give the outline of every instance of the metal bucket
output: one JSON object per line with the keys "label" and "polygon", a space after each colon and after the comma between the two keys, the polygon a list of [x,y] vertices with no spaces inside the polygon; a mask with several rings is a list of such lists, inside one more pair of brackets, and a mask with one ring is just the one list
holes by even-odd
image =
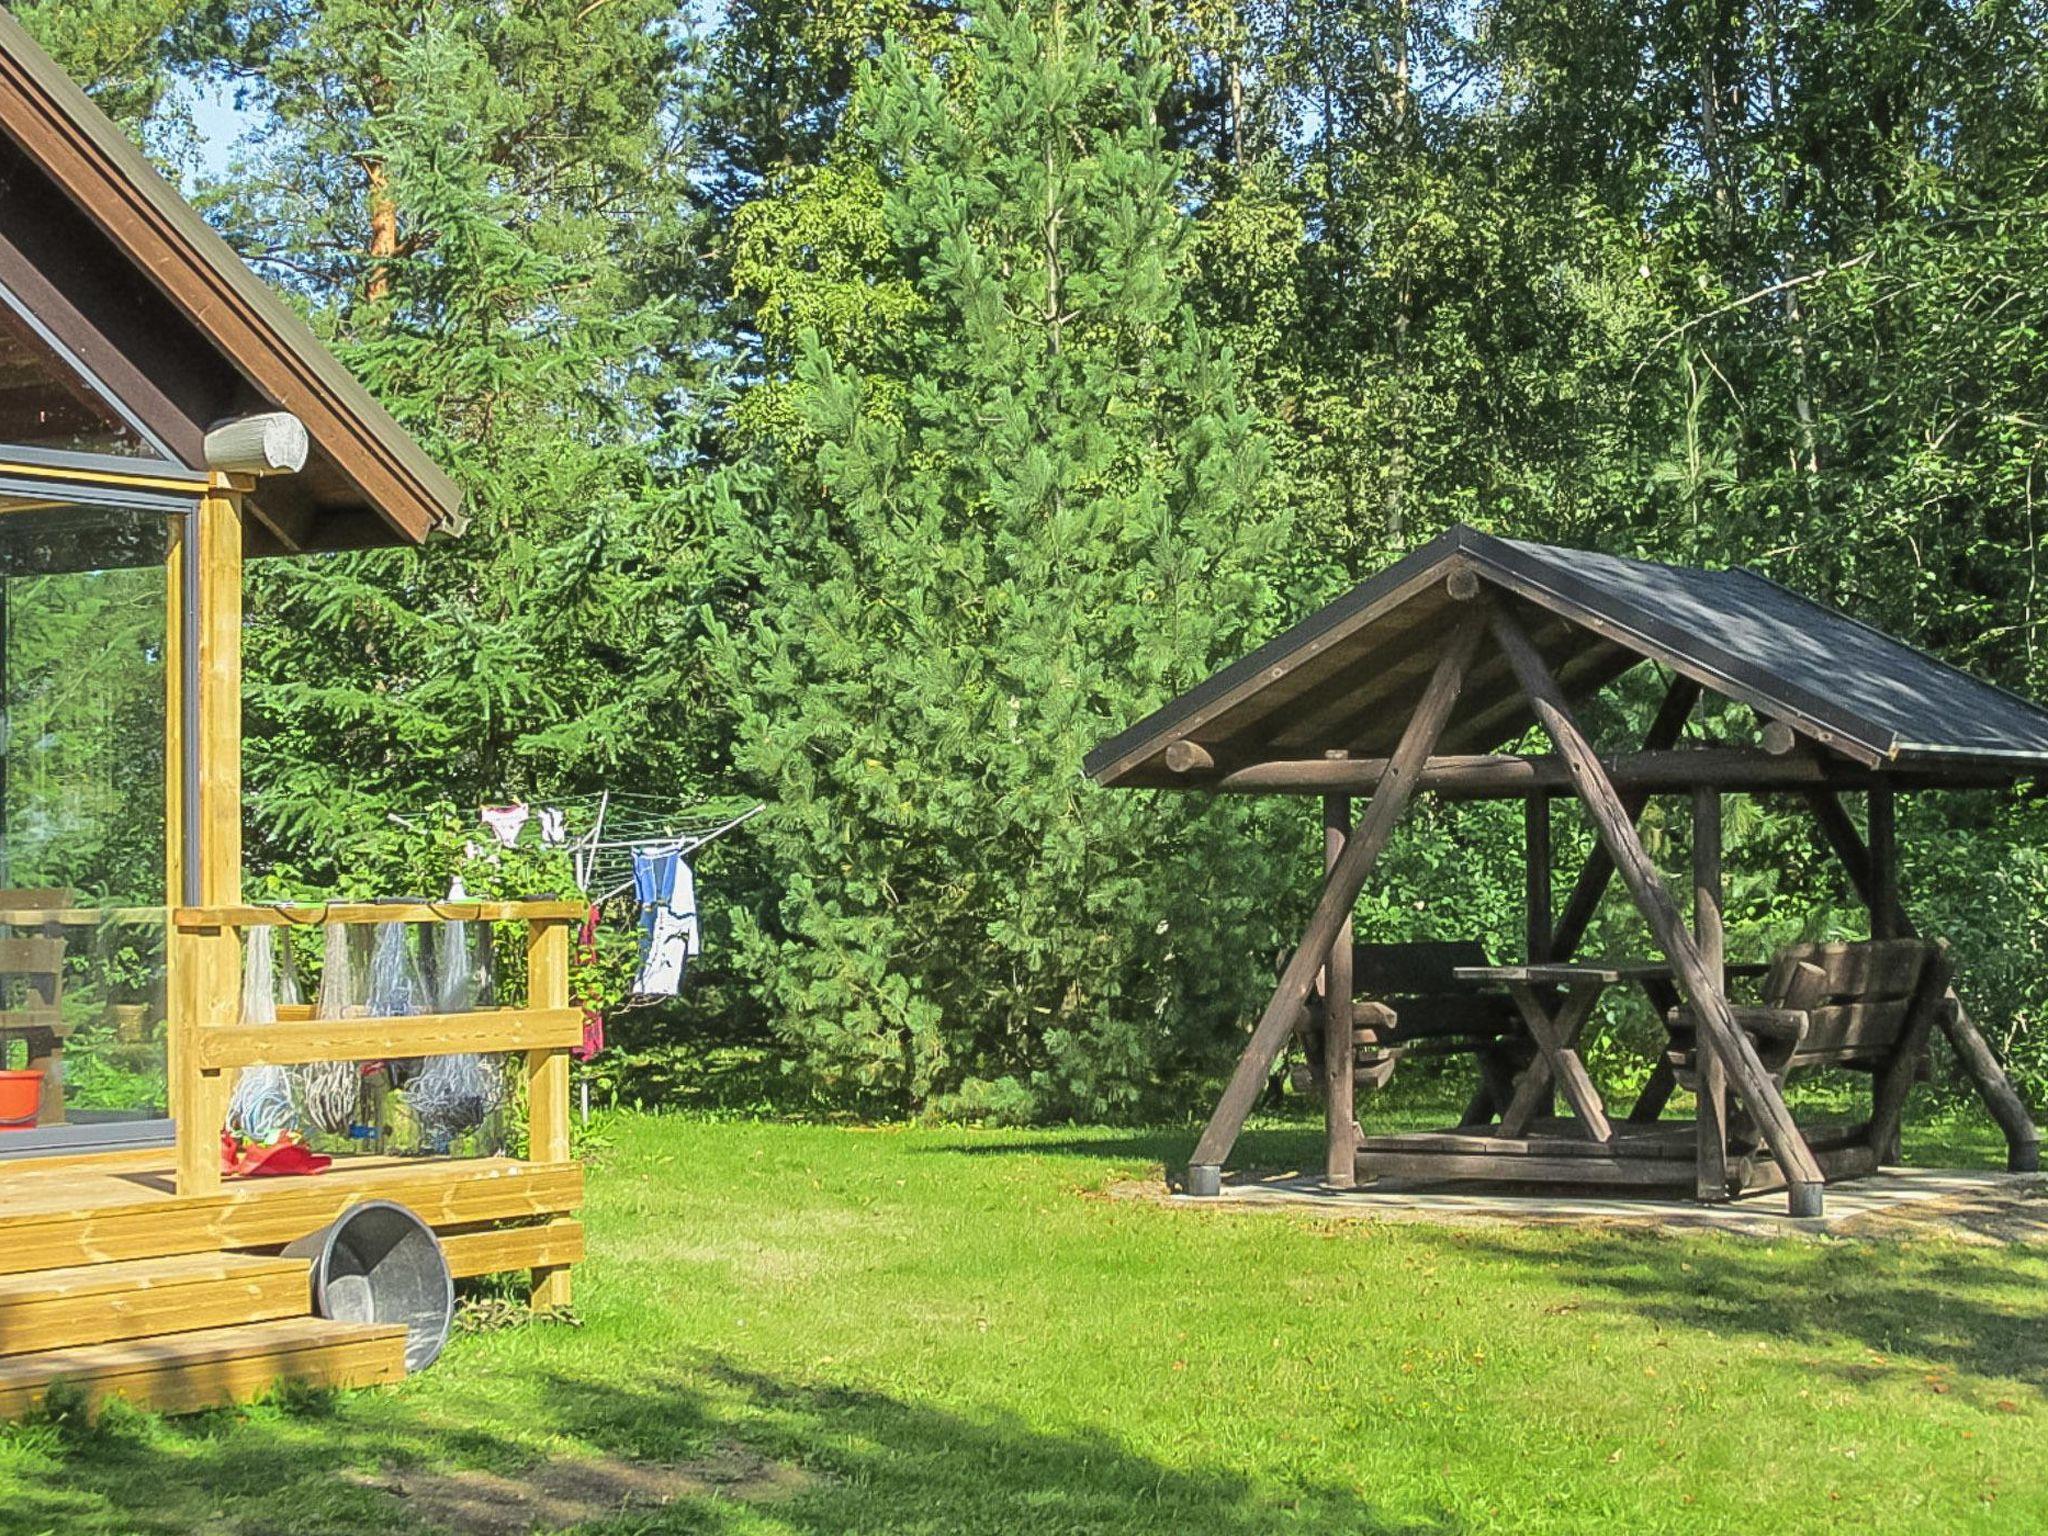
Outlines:
{"label": "metal bucket", "polygon": [[331,1225],[285,1247],[284,1255],[310,1260],[312,1306],[316,1314],[337,1321],[404,1325],[407,1330],[405,1360],[408,1373],[424,1369],[438,1357],[450,1331],[454,1308],[452,1278],[441,1246],[433,1231],[411,1211],[393,1202],[371,1201],[349,1208]]}

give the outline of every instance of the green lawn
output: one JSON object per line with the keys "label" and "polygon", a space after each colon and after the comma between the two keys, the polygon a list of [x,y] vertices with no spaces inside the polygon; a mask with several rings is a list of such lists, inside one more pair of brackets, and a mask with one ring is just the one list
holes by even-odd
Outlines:
{"label": "green lawn", "polygon": [[[385,1489],[459,1471],[545,1479],[592,1457],[688,1465],[702,1476],[675,1502],[578,1527],[607,1532],[1354,1532],[2037,1531],[2048,1527],[2048,1262],[2040,1253],[1929,1242],[1874,1244],[1380,1226],[1303,1214],[1176,1209],[1100,1196],[1105,1185],[1185,1154],[1187,1132],[862,1130],[625,1117],[609,1123],[591,1183],[592,1258],[578,1274],[582,1326],[526,1326],[461,1338],[434,1370],[398,1389],[170,1422],[116,1415],[95,1431],[42,1423],[0,1432],[0,1532],[400,1533],[429,1529],[424,1500]],[[1272,1127],[1246,1138],[1245,1162],[1314,1156],[1313,1134]],[[1990,1137],[1922,1138],[1922,1158],[1988,1160]]]}

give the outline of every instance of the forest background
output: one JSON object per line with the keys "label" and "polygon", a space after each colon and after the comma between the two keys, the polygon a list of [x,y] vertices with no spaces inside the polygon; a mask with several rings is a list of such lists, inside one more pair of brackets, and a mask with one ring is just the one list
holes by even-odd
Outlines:
{"label": "forest background", "polygon": [[[607,1088],[642,1101],[686,1092],[707,1059],[756,1059],[784,1108],[1027,1119],[1183,1116],[1207,1102],[1311,900],[1321,852],[1314,807],[1096,791],[1079,776],[1085,749],[1452,522],[1626,554],[1758,569],[2016,689],[2048,698],[2036,508],[2048,494],[2048,7],[2039,0],[1176,0],[820,0],[16,0],[11,7],[463,484],[472,520],[460,541],[259,566],[250,593],[249,862],[267,890],[321,890],[380,878],[393,808],[619,792],[763,798],[768,813],[704,859],[709,950],[680,1004],[617,1019]],[[1906,887],[1924,926],[1957,945],[1965,990],[2037,1104],[2048,1096],[2048,815],[2032,797],[1924,795],[1902,810]],[[1510,955],[1520,926],[1519,815],[1510,807],[1447,807],[1416,818],[1359,913],[1364,937],[1480,937]],[[1854,906],[1797,808],[1742,800],[1730,812],[1730,952],[1859,928]],[[1683,857],[1683,808],[1653,806],[1646,829],[1660,855]],[[1612,902],[1591,946],[1638,949],[1632,917]]]}

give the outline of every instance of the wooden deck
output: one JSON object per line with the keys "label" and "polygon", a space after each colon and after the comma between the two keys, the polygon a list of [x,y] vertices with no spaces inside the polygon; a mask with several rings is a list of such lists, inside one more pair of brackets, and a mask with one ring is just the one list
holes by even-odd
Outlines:
{"label": "wooden deck", "polygon": [[347,1207],[373,1198],[400,1202],[435,1228],[458,1277],[518,1269],[559,1276],[583,1256],[582,1169],[574,1163],[527,1163],[512,1159],[345,1159],[319,1175],[226,1182],[217,1192],[180,1196],[164,1150],[143,1150],[0,1165],[0,1419],[34,1409],[54,1380],[71,1382],[93,1402],[117,1395],[140,1405],[178,1412],[246,1398],[287,1380],[309,1385],[362,1386],[402,1375],[402,1331],[335,1324],[311,1317],[305,1262],[277,1259],[275,1250],[330,1223]]}

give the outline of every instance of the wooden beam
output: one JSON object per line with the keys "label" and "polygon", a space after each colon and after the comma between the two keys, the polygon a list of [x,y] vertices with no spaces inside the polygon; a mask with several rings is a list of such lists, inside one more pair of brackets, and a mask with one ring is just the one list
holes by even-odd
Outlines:
{"label": "wooden beam", "polygon": [[[1693,792],[1692,841],[1694,928],[1703,962],[1714,977],[1725,978],[1725,933],[1722,908],[1723,817],[1720,792],[1700,787]],[[1727,1074],[1725,1064],[1709,1042],[1703,1037],[1697,1042],[1696,1193],[1701,1201],[1718,1202],[1729,1199]]]}
{"label": "wooden beam", "polygon": [[[561,1163],[571,1161],[572,1143],[570,1116],[570,1059],[566,1048],[556,1045],[526,1052],[528,1098],[529,1160],[538,1163]],[[560,922],[534,921],[528,925],[528,1008],[552,1014],[570,1008],[569,932]],[[531,1274],[531,1303],[535,1309],[566,1307],[572,1302],[570,1272],[566,1264],[536,1267]]]}
{"label": "wooden beam", "polygon": [[[177,707],[170,729],[179,802],[168,835],[182,844],[175,866],[182,886],[173,900],[226,905],[240,904],[242,871],[242,574],[244,527],[241,495],[218,477],[179,531],[171,622],[179,629]],[[170,1087],[179,1194],[203,1194],[218,1189],[221,1177],[219,1143],[230,1083],[223,1068],[206,1064],[196,1038],[206,1021],[231,1015],[239,999],[241,954],[237,934],[224,930],[203,934],[176,934],[171,945],[169,988],[176,1066]]]}
{"label": "wooden beam", "polygon": [[1649,857],[1618,794],[1543,661],[1507,608],[1497,604],[1489,614],[1494,637],[1509,659],[1539,721],[1570,768],[1582,800],[1615,865],[1680,978],[1697,1018],[1700,1037],[1708,1039],[1725,1062],[1731,1082],[1756,1120],[1788,1181],[1790,1212],[1797,1217],[1821,1214],[1823,1181],[1817,1164],[1749,1039],[1734,1020],[1719,971],[1709,969],[1674,900]]}
{"label": "wooden beam", "polygon": [[1301,945],[1290,959],[1189,1162],[1188,1185],[1191,1193],[1215,1193],[1223,1164],[1270,1073],[1277,1054],[1300,1015],[1315,976],[1414,791],[1419,774],[1454,707],[1484,624],[1476,616],[1455,630],[1364,815],[1326,879]]}
{"label": "wooden beam", "polygon": [[[1349,907],[1325,962],[1323,1000],[1323,1076],[1326,1143],[1326,1183],[1333,1188],[1350,1188],[1355,1184],[1358,1129],[1356,1122],[1354,1072],[1357,1048],[1353,1040],[1353,924]],[[1338,794],[1324,797],[1323,808],[1326,879],[1340,860],[1351,831],[1352,817],[1350,796]]]}
{"label": "wooden beam", "polygon": [[1170,771],[1182,774],[1210,771],[1215,767],[1215,760],[1208,750],[1199,743],[1186,740],[1178,740],[1168,744],[1163,753],[1163,760]]}
{"label": "wooden beam", "polygon": [[580,1008],[567,1007],[486,1009],[466,1013],[314,1020],[265,1024],[214,1025],[194,1031],[195,1064],[201,1069],[242,1067],[261,1063],[277,1065],[519,1051],[549,1052],[581,1044],[584,1020]]}
{"label": "wooden beam", "polygon": [[[2010,771],[1996,767],[1873,771],[1843,760],[1809,755],[1778,757],[1750,747],[1703,747],[1603,755],[1600,760],[1609,779],[1632,799],[1657,791],[1688,792],[1702,783],[1732,792],[1802,792],[1816,787],[1857,790],[1878,786],[1968,788],[2002,787],[2014,782]],[[1557,756],[1480,755],[1435,756],[1422,769],[1418,788],[1454,799],[1506,799],[1542,793],[1563,797],[1575,792],[1568,767]],[[1212,778],[1191,772],[1184,787],[1223,793],[1369,793],[1386,773],[1388,758],[1320,758],[1272,759],[1228,767]]]}
{"label": "wooden beam", "polygon": [[[2028,1173],[2039,1169],[2039,1134],[2026,1103],[2013,1086],[1989,1044],[1968,1015],[1952,986],[1940,1022],[1962,1067],[2007,1138],[2009,1170]],[[1865,904],[1872,907],[1875,927],[1875,903],[1886,899],[1874,878],[1870,854],[1837,795],[1821,789],[1808,798],[1824,834]],[[1919,931],[1893,889],[1889,897],[1888,928],[1899,937],[1919,937]]]}

